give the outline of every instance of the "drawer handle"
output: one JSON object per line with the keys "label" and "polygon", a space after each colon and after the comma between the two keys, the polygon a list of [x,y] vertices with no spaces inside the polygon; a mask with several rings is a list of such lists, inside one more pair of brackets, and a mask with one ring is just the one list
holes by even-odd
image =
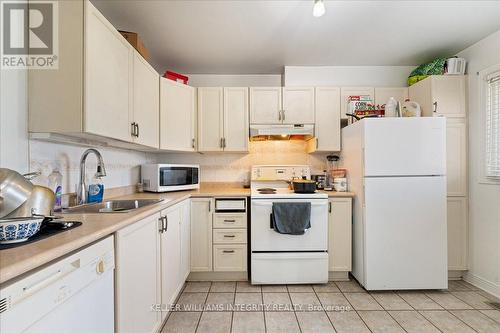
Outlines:
{"label": "drawer handle", "polygon": [[223,253],[233,253],[236,251],[232,250],[223,250]]}
{"label": "drawer handle", "polygon": [[222,237],[227,238],[233,238],[236,236],[234,235],[225,235]]}
{"label": "drawer handle", "polygon": [[232,220],[225,219],[224,222],[231,223],[233,223],[237,221],[234,219],[230,219]]}

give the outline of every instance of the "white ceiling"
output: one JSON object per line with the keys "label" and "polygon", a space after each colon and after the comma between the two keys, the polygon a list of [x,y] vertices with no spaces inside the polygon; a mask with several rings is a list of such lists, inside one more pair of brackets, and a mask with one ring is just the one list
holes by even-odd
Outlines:
{"label": "white ceiling", "polygon": [[319,19],[312,16],[313,0],[288,1],[282,0],[243,0],[127,1],[91,0],[118,29],[139,32],[152,56],[151,63],[162,73],[166,68],[185,73],[224,74],[281,74],[284,65],[416,65],[430,60],[438,56],[449,56],[469,46],[500,28],[500,1],[326,1],[326,14]]}

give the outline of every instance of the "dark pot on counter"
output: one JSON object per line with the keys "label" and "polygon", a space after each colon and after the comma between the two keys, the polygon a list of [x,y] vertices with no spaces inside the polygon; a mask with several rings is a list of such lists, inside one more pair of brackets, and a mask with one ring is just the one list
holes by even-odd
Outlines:
{"label": "dark pot on counter", "polygon": [[314,193],[316,190],[316,182],[312,180],[302,180],[298,179],[300,180],[293,180],[292,184],[294,192],[297,193]]}

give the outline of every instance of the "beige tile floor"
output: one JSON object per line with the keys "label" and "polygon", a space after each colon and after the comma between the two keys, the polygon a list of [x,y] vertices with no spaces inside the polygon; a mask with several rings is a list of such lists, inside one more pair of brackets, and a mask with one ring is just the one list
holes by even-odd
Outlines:
{"label": "beige tile floor", "polygon": [[448,291],[427,291],[367,292],[354,280],[346,282],[331,282],[325,285],[253,286],[246,282],[188,282],[178,300],[178,310],[170,313],[162,332],[190,333],[267,332],[299,333],[320,332],[359,333],[370,332],[406,332],[410,333],[441,332],[450,333],[471,332],[500,333],[500,310],[492,306],[492,301],[500,301],[494,297],[463,281],[450,281]]}

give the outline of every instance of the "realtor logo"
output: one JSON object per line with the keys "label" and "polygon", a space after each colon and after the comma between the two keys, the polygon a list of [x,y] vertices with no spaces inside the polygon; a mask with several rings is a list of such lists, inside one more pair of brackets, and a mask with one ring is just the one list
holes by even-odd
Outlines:
{"label": "realtor logo", "polygon": [[58,69],[58,5],[57,1],[2,1],[1,6],[1,69],[24,69],[28,68],[45,69]]}

